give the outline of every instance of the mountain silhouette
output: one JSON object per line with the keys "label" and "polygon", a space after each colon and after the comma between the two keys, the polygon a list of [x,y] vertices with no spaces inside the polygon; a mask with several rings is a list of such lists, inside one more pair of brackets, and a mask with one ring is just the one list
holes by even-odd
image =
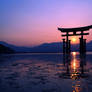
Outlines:
{"label": "mountain silhouette", "polygon": [[[11,44],[5,43],[7,42],[0,41],[0,45],[1,44],[12,49],[17,52],[25,52],[25,53],[29,52],[36,53],[58,53],[62,52],[62,44],[64,43],[60,42],[46,43],[39,45],[40,46],[28,47],[16,46]],[[79,51],[79,44],[72,44],[71,47],[71,51]],[[87,51],[92,51],[92,41],[91,41],[87,43]]]}
{"label": "mountain silhouette", "polygon": [[9,47],[3,46],[5,45],[0,44],[0,53],[14,53],[15,51]]}
{"label": "mountain silhouette", "polygon": [[0,45],[1,44],[12,49],[17,52],[29,52],[30,47],[26,47],[13,45],[3,41],[0,41]]}

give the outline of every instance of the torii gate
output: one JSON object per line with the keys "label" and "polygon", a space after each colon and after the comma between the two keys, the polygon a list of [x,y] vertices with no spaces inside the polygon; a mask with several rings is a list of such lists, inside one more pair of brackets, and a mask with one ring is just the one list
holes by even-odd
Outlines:
{"label": "torii gate", "polygon": [[[71,48],[71,44],[69,39],[67,38],[70,36],[80,36],[82,37],[78,39],[80,39],[80,54],[86,53],[86,39],[83,38],[84,35],[89,35],[89,33],[84,33],[84,31],[89,31],[89,29],[92,29],[92,25],[83,27],[75,28],[59,28],[57,29],[63,33],[67,33],[66,34],[62,34],[63,38],[64,37],[66,37],[66,39],[64,38],[63,41],[63,51],[64,55],[65,53],[69,54],[71,51],[70,46]],[[72,34],[68,33],[71,32],[72,32]],[[76,33],[79,32],[81,33]]]}

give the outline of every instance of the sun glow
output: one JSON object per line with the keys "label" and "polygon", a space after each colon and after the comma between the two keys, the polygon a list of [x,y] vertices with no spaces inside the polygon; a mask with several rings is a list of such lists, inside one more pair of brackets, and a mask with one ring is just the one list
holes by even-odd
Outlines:
{"label": "sun glow", "polygon": [[76,52],[72,52],[73,56],[76,56]]}
{"label": "sun glow", "polygon": [[78,43],[78,38],[76,37],[71,37],[73,38],[69,38],[71,39],[71,43],[74,44]]}
{"label": "sun glow", "polygon": [[76,38],[72,38],[72,42],[76,42]]}

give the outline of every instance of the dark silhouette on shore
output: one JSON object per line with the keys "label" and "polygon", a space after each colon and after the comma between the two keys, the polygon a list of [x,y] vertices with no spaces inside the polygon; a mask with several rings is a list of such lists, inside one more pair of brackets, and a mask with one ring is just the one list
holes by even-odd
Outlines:
{"label": "dark silhouette on shore", "polygon": [[0,45],[0,53],[2,54],[7,53],[10,54],[8,53],[12,53],[16,52],[12,49],[1,44]]}

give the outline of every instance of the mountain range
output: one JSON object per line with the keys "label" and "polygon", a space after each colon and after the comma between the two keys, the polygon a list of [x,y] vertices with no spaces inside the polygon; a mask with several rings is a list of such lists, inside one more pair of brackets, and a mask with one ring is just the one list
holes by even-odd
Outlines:
{"label": "mountain range", "polygon": [[[31,52],[32,53],[58,53],[62,52],[62,47],[63,43],[62,42],[58,42],[46,43],[42,44],[38,46],[30,47],[26,47],[22,46],[24,47],[20,46],[16,46],[3,41],[0,41],[0,45],[3,45],[10,48],[16,52],[19,53],[23,52],[22,53],[24,52],[25,53],[29,52],[27,53]],[[79,44],[72,44],[71,46],[71,50],[74,51],[79,51]],[[91,41],[87,43],[87,51],[92,51],[92,41]]]}

